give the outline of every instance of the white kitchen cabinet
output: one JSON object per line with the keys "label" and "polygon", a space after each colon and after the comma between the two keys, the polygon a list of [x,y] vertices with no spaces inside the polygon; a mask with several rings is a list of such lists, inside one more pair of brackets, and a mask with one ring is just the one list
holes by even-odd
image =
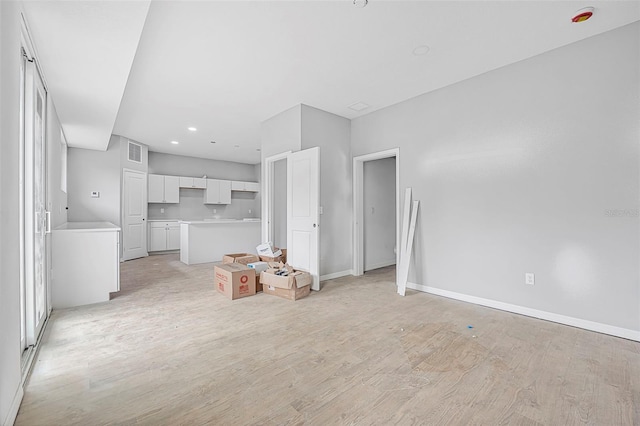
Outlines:
{"label": "white kitchen cabinet", "polygon": [[204,200],[204,204],[231,204],[231,181],[223,180],[211,179],[207,179],[206,190]]}
{"label": "white kitchen cabinet", "polygon": [[180,185],[179,183],[180,188],[186,188],[205,189],[207,184],[206,179],[202,178],[188,177],[180,177]]}
{"label": "white kitchen cabinet", "polygon": [[52,233],[52,305],[54,309],[59,309],[101,302],[110,301],[110,293],[120,291],[119,256],[119,227],[107,222],[69,222],[58,227]]}
{"label": "white kitchen cabinet", "polygon": [[179,177],[175,176],[166,176],[164,175],[148,174],[148,203],[179,203]]}
{"label": "white kitchen cabinet", "polygon": [[148,252],[171,250],[178,250],[180,246],[180,227],[178,221],[149,221],[149,231]]}
{"label": "white kitchen cabinet", "polygon": [[259,192],[260,188],[260,184],[256,182],[234,181],[232,181],[231,187],[232,191],[258,192]]}

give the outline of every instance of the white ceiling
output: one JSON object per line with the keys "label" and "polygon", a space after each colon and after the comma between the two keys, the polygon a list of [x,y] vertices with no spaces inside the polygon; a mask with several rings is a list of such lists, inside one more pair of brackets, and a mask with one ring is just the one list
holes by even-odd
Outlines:
{"label": "white ceiling", "polygon": [[[300,102],[349,119],[632,22],[640,20],[640,1],[545,1],[533,2],[511,1],[393,1],[371,0],[366,8],[354,7],[351,0],[290,2],[270,1],[247,2],[229,1],[176,2],[163,0],[151,3],[139,42],[134,35],[139,34],[147,2],[101,2],[97,1],[45,2],[24,3],[48,83],[70,146],[106,149],[109,131],[149,145],[152,151],[249,163],[260,162],[260,122]],[[586,6],[596,6],[594,18],[580,25],[569,22],[575,11]],[[347,108],[358,101],[371,106],[360,113]],[[424,44],[431,48],[426,55],[414,56],[413,49]],[[131,69],[123,96],[123,75],[128,65]],[[115,124],[115,98],[122,98]],[[98,20],[106,7],[110,19]],[[187,131],[188,126],[197,127],[197,132]],[[138,47],[131,67],[131,54]]]}
{"label": "white ceiling", "polygon": [[70,146],[104,150],[108,144],[145,20],[150,1],[116,2],[94,1],[25,1],[23,5],[31,36],[35,45],[38,59],[44,72],[48,90],[53,100],[66,137]]}

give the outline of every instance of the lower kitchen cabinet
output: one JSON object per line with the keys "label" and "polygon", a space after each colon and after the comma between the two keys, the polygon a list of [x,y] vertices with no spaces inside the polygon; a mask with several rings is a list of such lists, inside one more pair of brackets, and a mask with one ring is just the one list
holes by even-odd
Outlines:
{"label": "lower kitchen cabinet", "polygon": [[176,250],[180,249],[180,226],[178,221],[149,221],[149,232],[148,251],[151,252],[155,251]]}

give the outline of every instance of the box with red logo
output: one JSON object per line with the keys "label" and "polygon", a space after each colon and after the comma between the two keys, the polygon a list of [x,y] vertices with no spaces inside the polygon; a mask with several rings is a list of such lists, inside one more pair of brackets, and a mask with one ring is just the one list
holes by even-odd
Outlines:
{"label": "box with red logo", "polygon": [[214,267],[214,283],[217,291],[223,294],[232,300],[244,297],[251,296],[256,294],[256,275],[254,269],[249,268],[245,265],[237,263],[229,263],[227,264],[219,264]]}

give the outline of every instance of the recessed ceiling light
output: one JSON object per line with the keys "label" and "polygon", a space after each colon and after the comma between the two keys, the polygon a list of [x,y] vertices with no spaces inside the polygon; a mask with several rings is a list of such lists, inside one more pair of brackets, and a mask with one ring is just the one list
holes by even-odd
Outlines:
{"label": "recessed ceiling light", "polygon": [[356,7],[363,8],[368,5],[368,0],[353,0],[353,3]]}
{"label": "recessed ceiling light", "polygon": [[256,151],[261,151],[261,149],[259,148],[257,148]]}
{"label": "recessed ceiling light", "polygon": [[192,132],[198,131],[197,130],[197,128],[193,127],[188,127],[188,130]]}
{"label": "recessed ceiling light", "polygon": [[430,47],[426,45],[420,45],[413,49],[413,55],[418,56],[424,55],[430,51]]}
{"label": "recessed ceiling light", "polygon": [[357,103],[350,105],[348,108],[358,112],[362,111],[370,107],[371,106],[363,102],[357,102]]}
{"label": "recessed ceiling light", "polygon": [[235,148],[239,148],[241,146],[237,145],[234,145]]}
{"label": "recessed ceiling light", "polygon": [[211,144],[215,144],[217,142],[215,141],[210,141]]}
{"label": "recessed ceiling light", "polygon": [[179,142],[174,140],[170,142],[172,143],[170,144],[174,144],[175,145],[179,144]]}
{"label": "recessed ceiling light", "polygon": [[571,20],[574,23],[580,23],[586,21],[592,17],[595,10],[593,7],[587,7],[577,11]]}

